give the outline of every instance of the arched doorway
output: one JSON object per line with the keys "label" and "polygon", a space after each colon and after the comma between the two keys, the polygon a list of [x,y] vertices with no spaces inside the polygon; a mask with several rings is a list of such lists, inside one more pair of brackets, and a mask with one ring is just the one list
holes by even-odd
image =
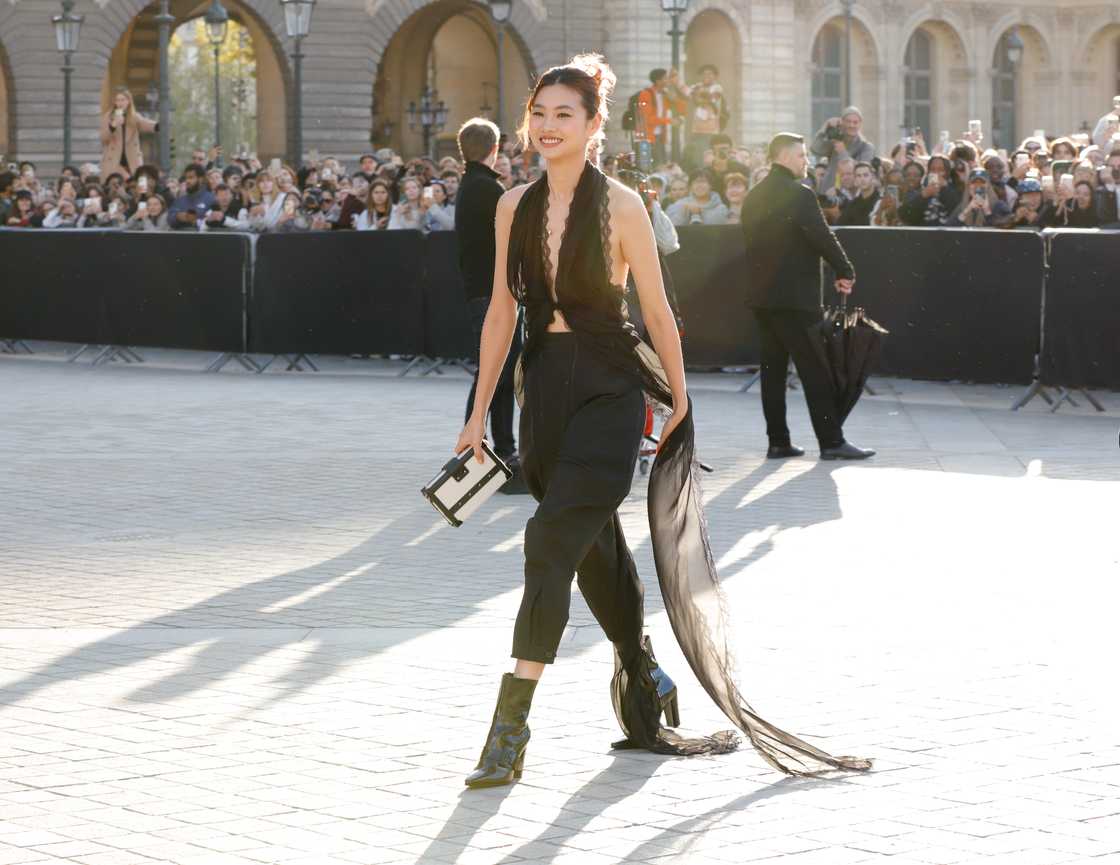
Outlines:
{"label": "arched doorway", "polygon": [[0,154],[5,158],[4,169],[7,161],[14,161],[16,146],[16,139],[14,117],[15,98],[10,91],[12,79],[5,49],[0,44]]}
{"label": "arched doorway", "polygon": [[1100,117],[1112,112],[1112,98],[1120,94],[1120,24],[1112,23],[1098,30],[1088,41],[1088,49],[1084,52],[1086,77],[1083,87],[1077,88],[1082,102],[1078,107],[1082,119],[1093,129]]}
{"label": "arched doorway", "polygon": [[707,9],[696,15],[689,23],[685,38],[685,60],[683,72],[686,84],[694,84],[701,80],[700,67],[710,65],[716,67],[730,117],[725,131],[736,143],[740,141],[740,121],[742,116],[744,92],[741,77],[741,62],[740,55],[742,38],[735,24],[724,12],[714,9]]}
{"label": "arched doorway", "polygon": [[850,62],[851,94],[845,95],[845,79],[848,62],[846,55],[845,19],[840,16],[825,22],[815,37],[811,54],[811,132],[815,133],[830,118],[839,116],[847,102],[860,108],[863,115],[864,135],[871,135],[879,126],[879,83],[877,50],[871,34],[858,18],[851,19],[851,58]]}
{"label": "arched doorway", "polygon": [[[247,6],[237,0],[224,0],[231,22],[221,54],[222,82],[223,146],[227,155],[236,151],[240,145],[255,141],[255,151],[264,162],[274,157],[282,157],[288,152],[288,75],[286,59],[271,32]],[[170,53],[173,61],[179,51],[178,73],[172,66],[172,125],[176,169],[189,161],[193,141],[187,141],[195,128],[208,131],[199,143],[208,146],[213,140],[213,54],[203,32],[195,33],[208,6],[207,0],[171,0],[172,31],[177,37]],[[150,4],[136,16],[114,50],[102,86],[102,108],[107,111],[114,88],[127,85],[141,111],[154,116],[158,107],[149,103],[148,92],[156,92],[159,77],[157,3]],[[156,147],[154,138],[144,143],[146,159],[154,162]]]}
{"label": "arched doorway", "polygon": [[912,131],[914,127],[921,127],[927,146],[932,147],[938,140],[940,130],[948,130],[953,138],[966,128],[967,121],[967,97],[968,65],[963,41],[953,26],[942,20],[928,20],[921,23],[910,35],[902,62],[904,87],[901,125]]}
{"label": "arched doorway", "polygon": [[[447,123],[433,138],[436,155],[457,155],[455,135],[462,122],[476,115],[496,117],[497,87],[497,32],[486,7],[466,0],[440,0],[411,15],[397,30],[382,56],[374,89],[372,144],[391,147],[407,157],[423,152],[423,131],[409,128],[408,103],[419,102],[426,87],[435,92],[448,108]],[[503,132],[512,133],[520,121],[531,79],[530,67],[524,45],[514,29],[507,25],[504,40],[504,67]]]}

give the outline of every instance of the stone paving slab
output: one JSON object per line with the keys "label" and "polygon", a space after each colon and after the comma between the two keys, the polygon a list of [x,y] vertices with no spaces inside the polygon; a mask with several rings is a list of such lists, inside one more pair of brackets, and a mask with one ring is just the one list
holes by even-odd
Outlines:
{"label": "stone paving slab", "polygon": [[[849,438],[882,451],[864,466],[765,461],[758,393],[737,394],[741,376],[690,375],[702,457],[717,469],[704,480],[712,538],[734,621],[742,690],[765,717],[831,750],[875,757],[874,773],[809,780],[782,778],[749,749],[719,757],[681,759],[609,750],[617,731],[607,699],[611,652],[577,592],[559,660],[539,687],[524,781],[502,790],[465,793],[460,780],[475,762],[507,657],[520,586],[522,532],[531,502],[502,496],[463,529],[447,528],[416,493],[453,444],[468,381],[462,373],[399,379],[400,362],[322,357],[322,374],[199,374],[210,356],[145,349],[143,366],[63,364],[62,346],[36,343],[35,358],[0,357],[0,458],[0,862],[136,863],[577,863],[1029,863],[1120,862],[1120,703],[1113,683],[1120,555],[1114,521],[1120,485],[1120,394],[1100,394],[1108,409],[1006,410],[1020,389],[880,379],[848,423]],[[661,660],[679,682],[684,727],[703,733],[727,726],[691,677],[671,637],[653,577],[640,476],[620,514],[647,588],[647,620]],[[791,427],[802,444],[811,440],[803,399],[791,394]]]}

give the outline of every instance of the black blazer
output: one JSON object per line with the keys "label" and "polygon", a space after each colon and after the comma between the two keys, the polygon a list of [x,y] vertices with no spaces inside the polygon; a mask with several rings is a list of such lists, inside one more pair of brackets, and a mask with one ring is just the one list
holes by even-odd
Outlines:
{"label": "black blazer", "polygon": [[495,261],[495,218],[498,201],[505,190],[498,181],[498,174],[480,162],[468,162],[455,200],[455,227],[458,241],[459,263],[468,299],[487,297],[492,295]]}
{"label": "black blazer", "polygon": [[838,278],[855,279],[854,269],[826,221],[813,191],[800,183],[788,169],[775,163],[766,178],[750,191],[743,204],[741,222],[746,246],[747,302],[750,307],[820,311],[821,305],[820,258],[824,258],[836,272]]}

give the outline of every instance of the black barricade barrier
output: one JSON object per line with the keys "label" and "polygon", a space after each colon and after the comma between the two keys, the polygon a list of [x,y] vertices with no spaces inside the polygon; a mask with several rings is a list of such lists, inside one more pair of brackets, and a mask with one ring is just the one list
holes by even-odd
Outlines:
{"label": "black barricade barrier", "polygon": [[1040,376],[1044,384],[1079,388],[1090,387],[1120,389],[1120,276],[1120,232],[1099,232],[1087,230],[1061,230],[1047,233],[1049,242],[1049,267],[1044,308],[1044,329]]}
{"label": "black barricade barrier", "polygon": [[457,234],[451,231],[432,232],[426,237],[424,292],[424,354],[432,358],[463,359],[472,357],[478,346],[472,346],[474,336],[462,278],[459,270]]}
{"label": "black barricade barrier", "polygon": [[673,280],[684,323],[683,349],[686,363],[692,366],[722,366],[757,363],[759,359],[757,328],[753,316],[745,304],[745,249],[740,226],[689,226],[678,228],[681,249],[665,258]]}
{"label": "black barricade barrier", "polygon": [[216,351],[243,351],[244,291],[250,253],[250,239],[242,235],[201,235],[194,233],[150,233],[86,230],[0,231],[0,260],[4,261],[0,300],[0,337],[97,344],[164,347]]}
{"label": "black barricade barrier", "polygon": [[391,354],[420,354],[424,347],[423,291],[422,278],[426,249],[424,237],[417,231],[348,231],[266,234],[259,237],[249,310],[249,351],[254,353]]}
{"label": "black barricade barrier", "polygon": [[[879,366],[881,373],[921,379],[1008,383],[1030,382],[1039,341],[1044,258],[1042,240],[1038,233],[979,229],[925,229],[862,227],[837,229],[837,234],[858,274],[850,305],[866,308],[868,316],[888,329]],[[830,283],[825,283],[825,301],[837,297]]]}

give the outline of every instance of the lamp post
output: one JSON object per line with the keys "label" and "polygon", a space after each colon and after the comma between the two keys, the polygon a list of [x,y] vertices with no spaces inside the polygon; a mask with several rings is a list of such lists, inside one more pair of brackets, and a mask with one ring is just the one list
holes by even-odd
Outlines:
{"label": "lamp post", "polygon": [[430,158],[433,154],[432,149],[433,135],[443,129],[447,121],[448,109],[442,100],[437,100],[438,94],[425,85],[419,106],[414,102],[410,102],[408,108],[409,126],[414,132],[418,129],[422,130],[424,141],[424,151]]}
{"label": "lamp post", "polygon": [[1018,66],[1022,59],[1024,51],[1024,44],[1017,26],[1011,30],[1006,39],[1007,57],[1012,66]]}
{"label": "lamp post", "polygon": [[303,151],[302,138],[302,41],[309,33],[312,15],[316,0],[280,0],[285,16],[285,25],[288,36],[294,40],[293,61],[293,78],[294,88],[293,111],[293,142],[295,162],[297,167],[302,164]]}
{"label": "lamp post", "polygon": [[1006,37],[1006,46],[1007,58],[1012,68],[1012,76],[1011,107],[1009,121],[1009,127],[1010,139],[1007,146],[1010,150],[1010,142],[1016,138],[1017,124],[1018,82],[1017,68],[1022,60],[1024,52],[1024,42],[1016,25]]}
{"label": "lamp post", "polygon": [[489,0],[490,13],[496,25],[497,31],[497,96],[496,123],[500,131],[503,125],[504,113],[504,38],[506,25],[512,14],[512,0]]}
{"label": "lamp post", "polygon": [[229,17],[228,13],[219,0],[213,0],[204,18],[208,38],[213,49],[214,59],[215,105],[215,131],[214,144],[216,148],[221,146],[220,63],[220,49],[225,40],[228,28]]}
{"label": "lamp post", "polygon": [[[679,71],[680,63],[680,38],[684,33],[679,26],[680,16],[687,12],[689,0],[661,0],[661,9],[671,16],[671,28],[667,33],[671,38],[671,67]],[[672,128],[672,158],[675,163],[680,161],[680,135],[679,126],[674,124]]]}
{"label": "lamp post", "polygon": [[844,13],[844,100],[844,107],[850,106],[852,102],[851,51],[852,45],[852,10],[855,0],[841,0]]}
{"label": "lamp post", "polygon": [[158,137],[159,165],[164,172],[170,172],[170,101],[169,44],[171,27],[175,19],[170,13],[170,0],[160,0],[160,10],[155,19],[158,28],[159,42],[159,121]]}
{"label": "lamp post", "polygon": [[72,162],[72,147],[71,112],[72,108],[71,89],[71,81],[73,70],[72,57],[78,48],[81,26],[85,16],[72,14],[76,0],[62,0],[62,14],[51,17],[56,37],[57,49],[63,54],[64,97],[63,150],[63,166]]}

